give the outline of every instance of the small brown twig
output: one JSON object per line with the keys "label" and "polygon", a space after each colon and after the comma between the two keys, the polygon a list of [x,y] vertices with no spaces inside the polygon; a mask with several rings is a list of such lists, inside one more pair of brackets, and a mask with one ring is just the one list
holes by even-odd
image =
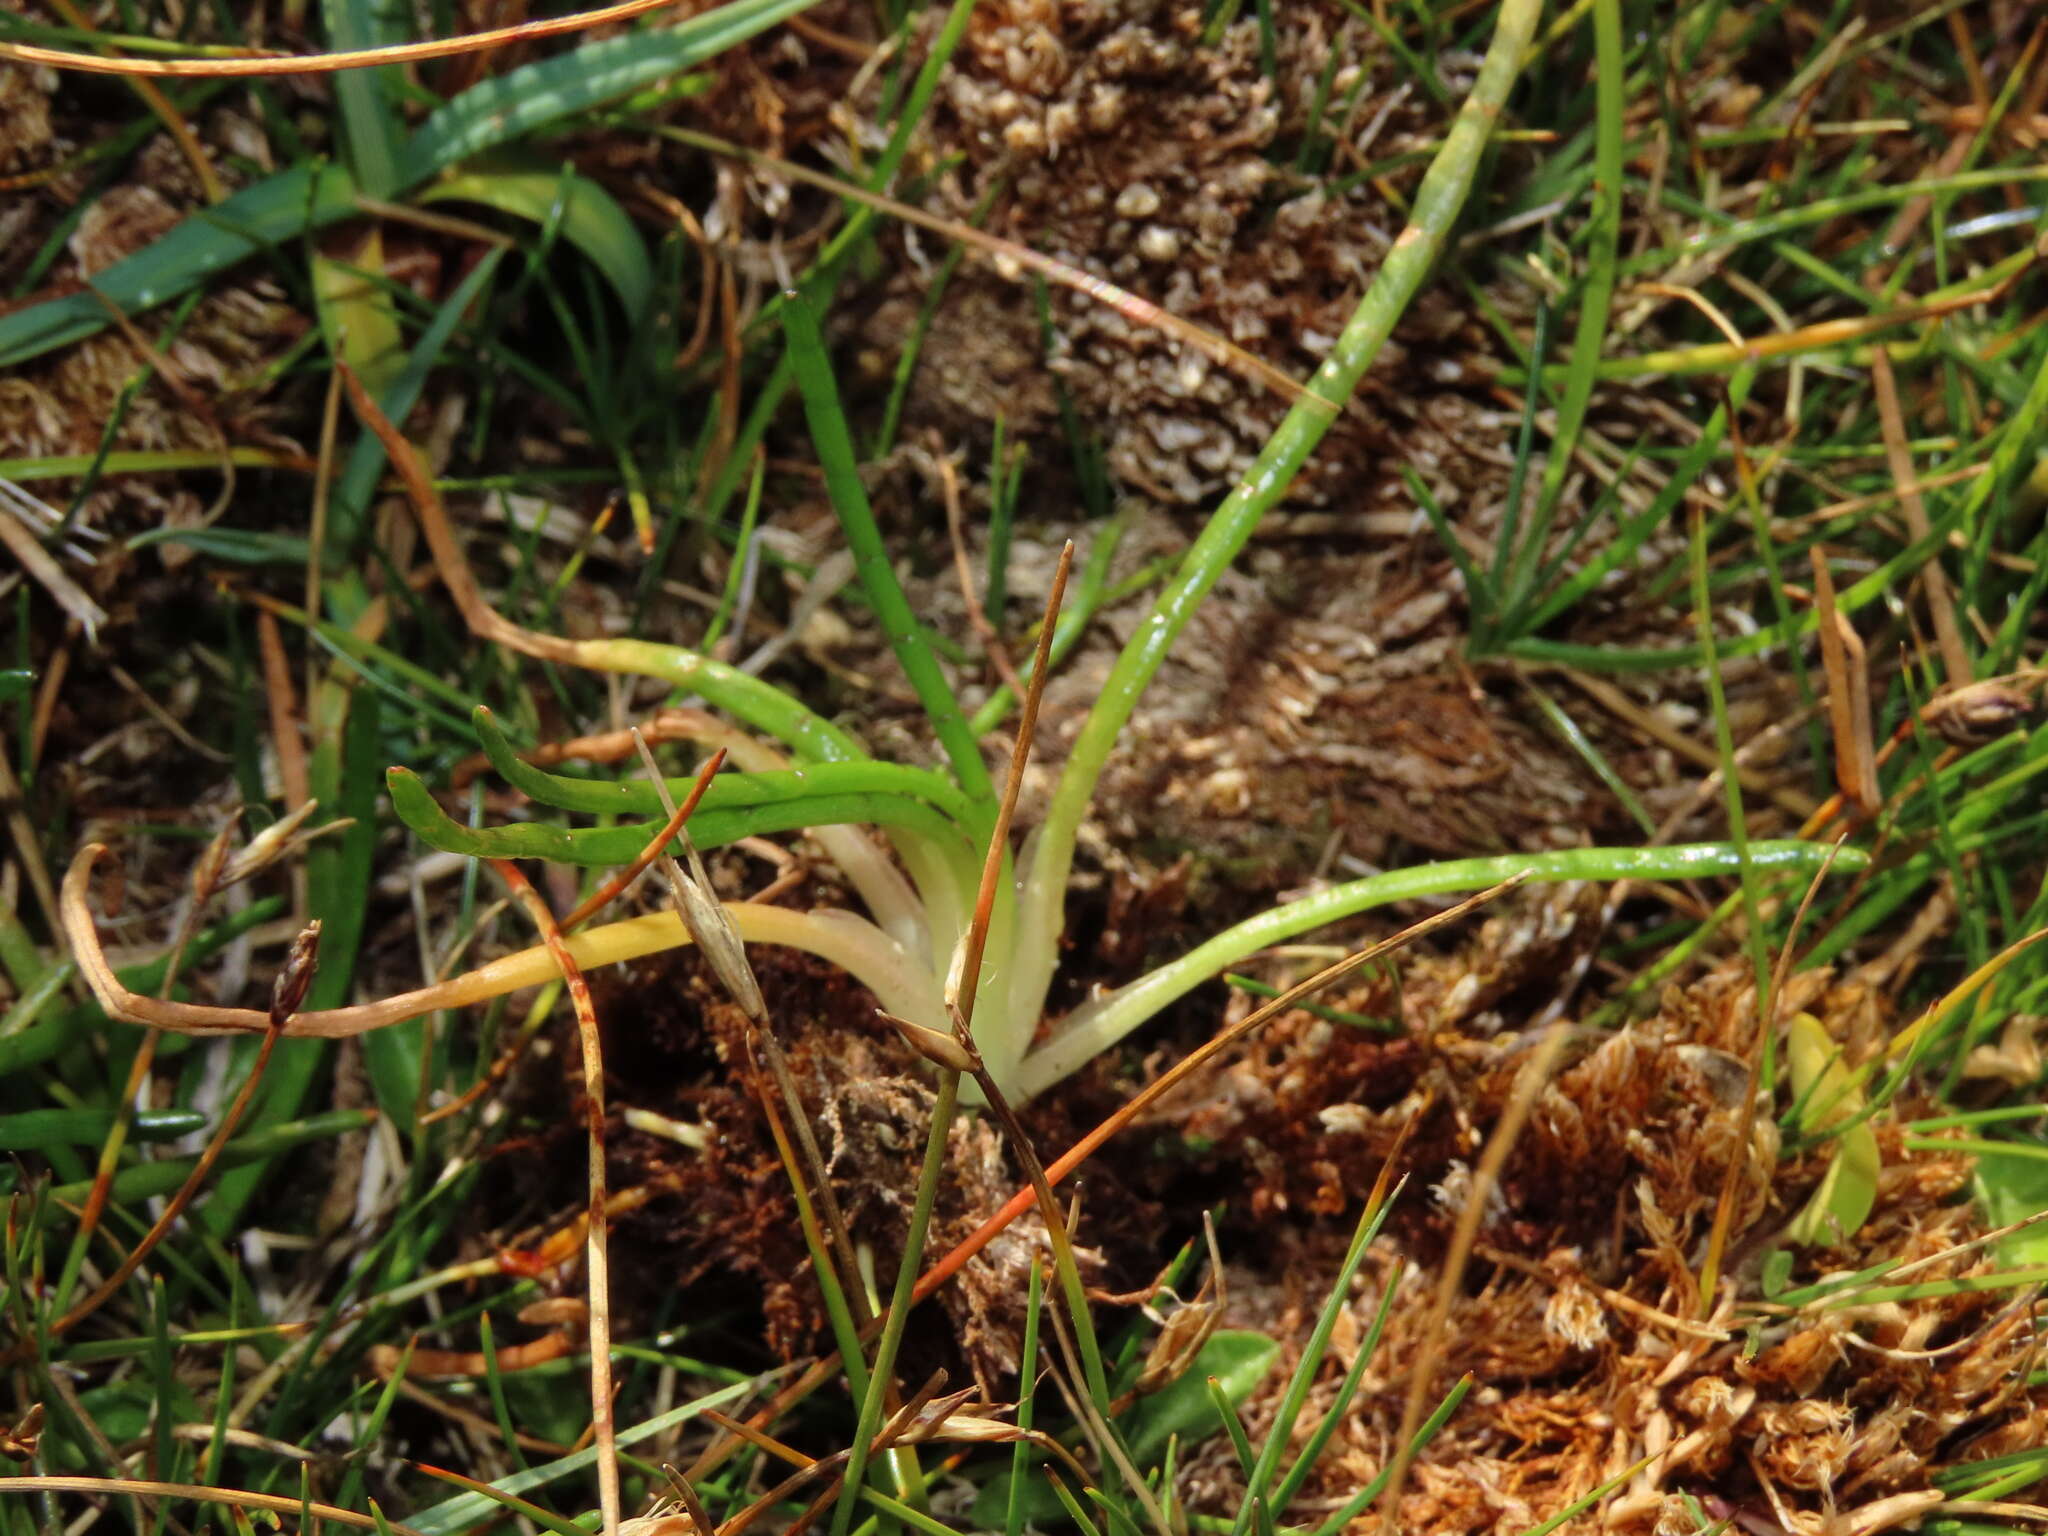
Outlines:
{"label": "small brown twig", "polygon": [[684,827],[726,759],[728,751],[720,746],[703,764],[691,789],[681,805],[670,807],[668,820],[632,862],[618,870],[562,921],[564,932],[573,931],[594,916],[626,890],[660,857]]}
{"label": "small brown twig", "polygon": [[1832,574],[1825,551],[1818,543],[1809,550],[1815,580],[1814,597],[1823,664],[1828,682],[1828,709],[1836,759],[1836,777],[1841,796],[1865,816],[1875,815],[1882,801],[1876,773],[1867,660],[1862,641],[1838,607]]}

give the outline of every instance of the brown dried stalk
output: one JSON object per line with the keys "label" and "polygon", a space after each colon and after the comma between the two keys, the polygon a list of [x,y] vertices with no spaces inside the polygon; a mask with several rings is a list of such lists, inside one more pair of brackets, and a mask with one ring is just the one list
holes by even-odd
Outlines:
{"label": "brown dried stalk", "polygon": [[[1871,370],[1887,457],[1910,538],[1917,543],[1926,539],[1931,530],[1923,499],[1917,486],[1890,358],[1884,347],[1872,351]],[[1937,554],[1922,566],[1919,575],[1928,605],[1949,687],[1960,688],[1974,679],[1974,668],[1956,620],[1955,603]]]}
{"label": "brown dried stalk", "polygon": [[587,980],[569,949],[553,913],[517,866],[507,861],[493,859],[490,864],[532,918],[559,967],[574,1008],[581,1047],[589,1165],[589,1191],[586,1257],[589,1312],[591,1403],[596,1445],[601,1511],[605,1536],[617,1536],[621,1499],[611,1376],[603,1066],[598,1024]]}
{"label": "brown dried stalk", "polygon": [[1868,817],[1876,814],[1882,800],[1877,780],[1867,660],[1864,646],[1847,618],[1838,609],[1832,574],[1825,552],[1818,544],[1810,550],[1821,653],[1828,682],[1828,708],[1835,751],[1838,788],[1846,802]]}
{"label": "brown dried stalk", "polygon": [[362,50],[308,55],[261,55],[168,60],[103,57],[23,44],[0,43],[0,58],[90,73],[153,77],[258,77],[333,72],[383,65],[406,64],[491,50],[511,44],[583,30],[647,13],[676,0],[625,0],[607,7],[451,38]]}
{"label": "brown dried stalk", "polygon": [[[727,757],[726,748],[720,747],[706,760],[683,803],[668,806],[668,821],[633,861],[616,872],[561,922],[564,932],[577,928],[629,888],[649,866],[664,855],[671,841],[684,834],[687,822]],[[663,800],[668,800],[664,781]]]}
{"label": "brown dried stalk", "polygon": [[387,1518],[376,1518],[329,1504],[283,1496],[191,1484],[136,1479],[54,1475],[11,1475],[0,1479],[0,1493],[73,1492],[89,1495],[135,1494],[188,1499],[208,1504],[223,1504],[293,1516],[308,1512],[317,1518],[361,1530],[375,1531],[388,1530],[396,1536],[421,1536],[415,1528]]}

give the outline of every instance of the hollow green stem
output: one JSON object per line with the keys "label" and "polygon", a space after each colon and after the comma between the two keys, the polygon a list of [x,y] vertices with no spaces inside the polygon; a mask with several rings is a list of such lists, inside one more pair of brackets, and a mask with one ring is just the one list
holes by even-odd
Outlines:
{"label": "hollow green stem", "polygon": [[1474,87],[1418,190],[1413,213],[1329,354],[1242,480],[1214,513],[1138,632],[1119,657],[1069,756],[1050,805],[1020,913],[1019,968],[1012,981],[1013,1017],[1037,1018],[1051,981],[1076,837],[1101,772],[1140,696],[1199,604],[1229,566],[1266,513],[1276,505],[1376,357],[1443,247],[1473,185],[1483,149],[1529,47],[1541,9],[1540,0],[1505,0]]}
{"label": "hollow green stem", "polygon": [[[1142,979],[1074,1010],[1050,1043],[1026,1057],[1017,1075],[1018,1093],[1033,1095],[1056,1083],[1198,985],[1260,949],[1390,902],[1482,889],[1518,874],[1541,883],[1576,880],[1681,880],[1740,874],[1744,861],[1732,844],[1715,843],[1654,848],[1595,848],[1455,860],[1386,872],[1339,885],[1244,921]],[[1757,874],[1817,870],[1830,855],[1828,845],[1787,840],[1749,843],[1748,863]],[[1867,866],[1868,854],[1845,847],[1835,853],[1833,871],[1850,874]]]}
{"label": "hollow green stem", "polygon": [[573,653],[560,658],[594,670],[657,678],[701,697],[744,723],[789,745],[799,756],[818,761],[849,761],[869,755],[849,733],[812,711],[770,683],[683,647],[630,638],[572,641]]}
{"label": "hollow green stem", "polygon": [[[608,827],[570,829],[534,821],[473,829],[449,818],[415,774],[395,767],[386,776],[395,814],[421,839],[437,849],[481,858],[544,859],[581,865],[625,864],[632,861],[661,826],[662,818]],[[826,825],[875,825],[900,829],[918,838],[958,873],[972,873],[973,861],[957,827],[923,802],[890,793],[808,795],[761,804],[698,811],[692,821],[693,839],[701,849],[720,848],[745,837]]]}
{"label": "hollow green stem", "polygon": [[[972,810],[965,796],[944,776],[934,771],[864,759],[816,764],[804,769],[720,774],[710,783],[699,806],[702,812],[768,805],[822,796],[880,794],[925,801],[944,816],[963,825]],[[521,759],[489,710],[479,709],[473,714],[473,726],[494,768],[514,787],[538,802],[585,814],[661,817],[666,813],[653,784],[641,779],[578,778],[549,773]],[[679,796],[690,789],[690,779],[670,780],[671,793]],[[705,843],[693,822],[693,839]]]}

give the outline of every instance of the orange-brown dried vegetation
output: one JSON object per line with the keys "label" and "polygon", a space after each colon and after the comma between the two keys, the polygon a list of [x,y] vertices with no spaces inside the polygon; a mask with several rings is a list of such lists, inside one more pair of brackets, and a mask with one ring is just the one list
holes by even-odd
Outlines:
{"label": "orange-brown dried vegetation", "polygon": [[[1682,1495],[1757,1536],[1864,1536],[1925,1515],[1943,1497],[1930,1480],[1939,1467],[2037,1445],[2048,1420],[2048,1387],[2027,1384],[2041,1345],[2030,1293],[2006,1291],[1774,1307],[1763,1292],[1763,1261],[1825,1170],[1826,1153],[1781,1159],[1776,1104],[1747,1116],[1744,1055],[1755,1029],[1754,993],[1730,971],[1668,993],[1655,1014],[1612,1033],[1581,1032],[1514,1146],[1447,1324],[1435,1397],[1469,1371],[1474,1390],[1408,1479],[1399,1530],[1514,1534],[1550,1517],[1647,1457],[1658,1457],[1568,1529],[1659,1532],[1695,1529]],[[1408,1190],[1359,1281],[1304,1425],[1326,1404],[1390,1283],[1398,1287],[1387,1334],[1305,1508],[1332,1508],[1387,1464],[1410,1375],[1429,1334],[1432,1295],[1449,1231],[1535,1031],[1486,1038],[1426,1028],[1392,1041],[1295,1014],[1171,1108],[1165,1121],[1243,1159],[1261,1178],[1265,1220],[1351,1209],[1405,1130]],[[1887,1263],[1923,1262],[1914,1283],[1987,1275],[2003,1266],[1990,1247],[1960,1248],[1985,1230],[1967,1191],[1973,1164],[1961,1150],[1908,1150],[1896,1122],[1929,1109],[1908,1095],[1880,1123],[1884,1170],[1872,1219],[1836,1250],[1796,1252],[1791,1285]],[[1231,1289],[1283,1340],[1304,1336],[1338,1236],[1327,1222],[1283,1227],[1284,1269],[1236,1278]],[[1402,993],[1411,1026],[1463,992],[1473,970],[1494,971],[1484,931],[1457,957],[1414,964]],[[1856,982],[1814,973],[1795,978],[1787,1004],[1816,1012],[1843,1038],[1884,1005]],[[1709,1307],[1698,1293],[1702,1259],[1731,1157],[1742,1163],[1723,1279]],[[1236,1474],[1214,1447],[1194,1469],[1200,1494],[1228,1507]],[[1344,1002],[1363,1011],[1389,1011],[1387,989],[1368,985]],[[1271,1416],[1270,1400],[1246,1415],[1255,1434]]]}

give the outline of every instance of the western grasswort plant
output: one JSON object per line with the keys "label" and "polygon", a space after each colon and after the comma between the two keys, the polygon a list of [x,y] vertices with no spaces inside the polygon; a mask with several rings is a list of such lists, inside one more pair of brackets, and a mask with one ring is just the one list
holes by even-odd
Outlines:
{"label": "western grasswort plant", "polygon": [[[711,724],[701,734],[743,770],[714,780],[693,823],[697,845],[711,848],[744,836],[811,827],[866,904],[869,916],[735,903],[733,915],[744,940],[799,947],[845,968],[873,990],[887,1011],[930,1029],[945,1029],[944,980],[969,922],[976,867],[995,825],[995,792],[976,737],[892,571],[866,493],[811,296],[792,289],[780,304],[787,356],[860,584],[931,725],[946,765],[940,769],[876,762],[851,735],[774,685],[687,647],[641,638],[572,639],[538,633],[501,617],[478,587],[426,467],[362,381],[344,368],[350,400],[403,480],[445,586],[476,637],[553,663],[664,680],[776,744]],[[1796,877],[1819,867],[1827,849],[1799,841],[1580,849],[1443,861],[1340,883],[1237,924],[1155,971],[1082,1004],[1034,1047],[1057,964],[1075,844],[1100,775],[1140,697],[1193,614],[1300,469],[1377,354],[1441,249],[1470,189],[1489,132],[1528,46],[1539,6],[1508,0],[1471,93],[1421,183],[1410,219],[1334,344],[1250,469],[1219,505],[1118,657],[1061,770],[1042,824],[1008,862],[988,928],[988,970],[974,1022],[976,1042],[994,1080],[1016,1099],[1042,1092],[1191,990],[1260,949],[1388,903],[1483,888],[1511,875],[1541,881]],[[664,814],[652,785],[572,779],[524,766],[486,713],[475,728],[497,769],[534,800],[577,813],[640,818],[607,828],[572,830],[535,823],[469,829],[449,818],[410,771],[393,768],[387,780],[397,815],[432,846],[480,858],[544,858],[585,865],[626,863],[645,845]],[[369,1005],[300,1014],[292,1033],[344,1035],[531,984],[555,969],[536,948],[436,987]],[[670,913],[605,925],[574,940],[577,963],[589,968],[685,942],[683,926]],[[908,874],[901,873],[864,828],[878,827]],[[1834,868],[1860,870],[1864,855],[1844,849]],[[223,1010],[212,1027],[254,1028]]]}

